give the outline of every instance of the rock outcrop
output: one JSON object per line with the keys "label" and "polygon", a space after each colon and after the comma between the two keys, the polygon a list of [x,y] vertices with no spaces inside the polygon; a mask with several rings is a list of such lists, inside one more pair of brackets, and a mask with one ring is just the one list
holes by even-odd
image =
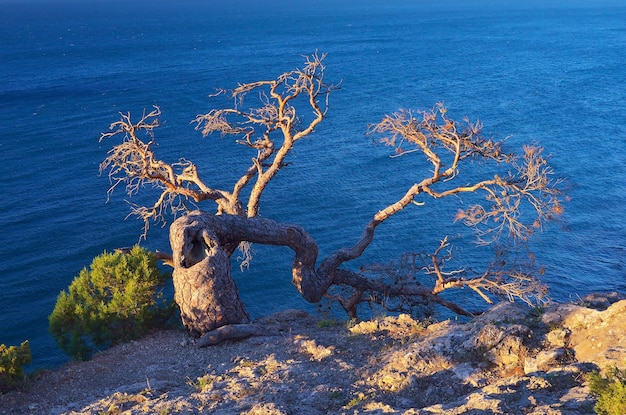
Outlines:
{"label": "rock outcrop", "polygon": [[593,414],[594,401],[585,382],[587,372],[626,366],[626,301],[622,295],[590,296],[578,304],[555,304],[540,310],[513,303],[500,304],[474,320],[466,322],[444,321],[429,325],[404,315],[362,322],[348,329],[342,324],[330,324],[301,311],[286,311],[258,320],[254,323],[278,335],[254,338],[200,349],[182,332],[160,332],[139,341],[125,344],[99,354],[88,362],[70,364],[55,371],[38,374],[26,389],[0,396],[0,414],[92,414],[107,413],[140,414],[150,413],[291,414],[353,413],[422,415],[441,414],[501,414],[566,415]]}

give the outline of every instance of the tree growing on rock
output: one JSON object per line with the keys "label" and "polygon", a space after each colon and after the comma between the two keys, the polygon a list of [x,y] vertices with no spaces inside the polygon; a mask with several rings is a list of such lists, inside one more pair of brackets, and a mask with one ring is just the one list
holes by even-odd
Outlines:
{"label": "tree growing on rock", "polygon": [[[519,155],[504,149],[504,142],[484,136],[480,122],[458,121],[449,118],[444,104],[437,104],[431,109],[417,111],[399,110],[369,127],[368,133],[395,149],[395,156],[415,157],[423,172],[400,197],[375,211],[358,239],[319,261],[316,241],[302,227],[258,216],[261,197],[273,178],[288,165],[286,159],[298,141],[311,135],[327,114],[330,94],[340,86],[325,82],[324,55],[316,54],[306,57],[303,67],[282,74],[275,79],[241,84],[231,90],[219,90],[216,95],[231,95],[232,105],[199,115],[194,122],[205,137],[216,134],[234,137],[236,143],[249,148],[253,155],[250,164],[230,189],[216,189],[201,177],[196,164],[186,159],[171,163],[161,160],[155,152],[155,134],[161,113],[158,107],[133,122],[130,114],[123,114],[100,139],[120,138],[101,165],[101,171],[108,171],[112,190],[123,185],[130,197],[147,185],[158,189],[159,196],[150,206],[134,205],[131,213],[144,221],[144,238],[152,222],[165,223],[171,217],[177,217],[170,226],[171,257],[167,256],[174,269],[175,300],[180,307],[183,324],[195,336],[205,336],[205,344],[250,333],[249,317],[231,275],[231,257],[239,246],[245,251],[249,243],[288,246],[294,251],[292,282],[307,301],[315,303],[326,297],[336,299],[351,317],[356,317],[360,305],[373,302],[394,309],[410,308],[418,302],[437,303],[461,315],[473,314],[438,294],[446,290],[467,287],[489,302],[498,297],[531,302],[542,298],[546,289],[526,267],[506,264],[501,242],[507,240],[523,242],[562,213],[560,186],[541,147],[527,145]],[[414,254],[397,269],[381,267],[358,270],[350,268],[350,261],[360,257],[374,239],[377,227],[415,202],[417,196],[439,199],[473,197],[454,219],[475,230],[479,243],[498,246],[496,259],[477,272],[459,268],[447,269],[451,245],[444,234],[437,249],[431,254]],[[247,98],[260,104],[248,109],[243,103]],[[201,203],[206,206],[202,211],[195,208]]]}

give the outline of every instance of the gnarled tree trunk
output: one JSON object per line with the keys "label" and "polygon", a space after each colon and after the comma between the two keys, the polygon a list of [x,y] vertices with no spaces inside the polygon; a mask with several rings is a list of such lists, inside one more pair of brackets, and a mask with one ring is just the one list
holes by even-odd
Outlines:
{"label": "gnarled tree trunk", "polygon": [[241,300],[236,286],[231,276],[231,268],[230,257],[235,246],[242,241],[266,244],[288,246],[296,253],[292,268],[292,281],[305,299],[311,302],[318,302],[329,287],[330,279],[318,274],[315,269],[318,250],[315,241],[305,230],[296,225],[282,224],[266,218],[247,218],[235,215],[215,215],[200,211],[194,211],[176,220],[170,228],[170,242],[173,254],[175,300],[180,307],[183,324],[194,336],[199,337],[215,329],[226,325],[248,323],[249,317]]}
{"label": "gnarled tree trunk", "polygon": [[231,251],[220,245],[215,236],[211,234],[210,230],[195,221],[178,220],[170,227],[170,242],[172,247],[174,268],[173,275],[175,294],[175,301],[179,305],[183,324],[194,337],[198,337],[214,329],[225,325],[249,322],[249,316],[239,296],[238,290],[231,276],[231,266],[230,261]]}

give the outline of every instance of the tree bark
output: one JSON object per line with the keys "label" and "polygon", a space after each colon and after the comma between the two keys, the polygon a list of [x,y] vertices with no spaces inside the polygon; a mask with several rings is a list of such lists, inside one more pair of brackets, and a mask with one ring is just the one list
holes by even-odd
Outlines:
{"label": "tree bark", "polygon": [[250,319],[244,305],[240,298],[237,288],[231,276],[230,254],[212,238],[208,229],[179,221],[175,221],[170,230],[170,241],[173,251],[173,280],[175,292],[174,298],[180,309],[183,324],[195,338],[219,327],[230,324],[248,323]]}
{"label": "tree bark", "polygon": [[278,335],[277,332],[268,331],[267,329],[251,324],[231,324],[233,325],[223,326],[218,328],[204,335],[199,339],[195,343],[197,347],[204,347],[216,345],[226,340],[240,340],[255,336],[269,336]]}
{"label": "tree bark", "polygon": [[194,336],[199,337],[217,328],[227,325],[249,323],[249,316],[241,300],[236,286],[231,276],[231,261],[232,247],[242,241],[274,245],[289,246],[295,253],[292,269],[292,281],[303,297],[309,302],[318,302],[326,292],[331,280],[317,273],[315,267],[318,250],[315,241],[304,229],[296,225],[282,224],[266,218],[247,218],[235,215],[214,215],[200,211],[195,211],[175,220],[170,229],[170,242],[173,254],[175,300],[180,307],[183,324]]}

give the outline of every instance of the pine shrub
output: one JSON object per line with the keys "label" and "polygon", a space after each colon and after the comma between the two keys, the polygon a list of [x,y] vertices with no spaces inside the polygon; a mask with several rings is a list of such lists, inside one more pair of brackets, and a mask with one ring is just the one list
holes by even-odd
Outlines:
{"label": "pine shrub", "polygon": [[32,362],[31,352],[28,340],[26,340],[19,346],[10,346],[8,347],[4,344],[0,344],[0,393],[12,388],[24,379],[24,365]]}
{"label": "pine shrub", "polygon": [[139,338],[155,327],[162,327],[173,316],[175,307],[173,302],[164,298],[163,292],[164,284],[168,276],[158,269],[156,255],[136,245],[127,253],[116,252],[103,254],[95,258],[88,269],[84,268],[69,286],[69,290],[60,292],[53,312],[49,317],[50,330],[60,348],[73,357],[84,360],[89,358],[94,351],[104,349],[116,344]]}
{"label": "pine shrub", "polygon": [[588,378],[592,394],[597,397],[597,402],[594,409],[598,415],[622,415],[626,414],[626,370],[621,370],[617,368],[612,368],[605,378],[597,372],[592,373]]}

